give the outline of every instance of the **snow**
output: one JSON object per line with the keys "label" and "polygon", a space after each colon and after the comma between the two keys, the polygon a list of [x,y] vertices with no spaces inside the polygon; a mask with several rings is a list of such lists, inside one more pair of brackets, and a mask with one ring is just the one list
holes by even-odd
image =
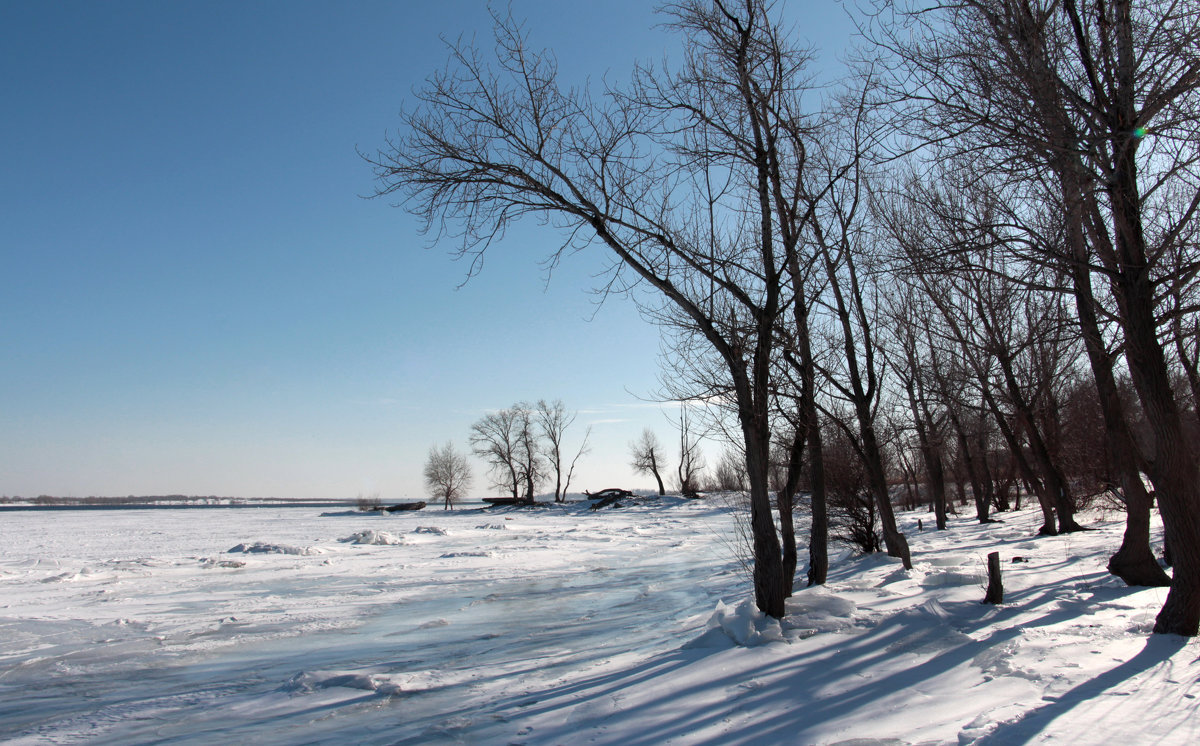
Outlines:
{"label": "snow", "polygon": [[379,531],[372,529],[357,532],[347,537],[340,539],[341,542],[348,543],[374,545],[396,545],[404,543],[404,539],[386,531]]}
{"label": "snow", "polygon": [[[1119,515],[1087,514],[1090,532],[1037,538],[1038,511],[1000,514],[1003,523],[979,526],[963,515],[945,532],[915,530],[919,514],[900,514],[915,557],[911,572],[883,555],[859,556],[835,544],[827,586],[796,590],[781,621],[757,613],[735,551],[737,530],[725,505],[667,497],[597,512],[580,505],[409,513],[321,515],[313,508],[4,512],[0,523],[0,743],[188,743],[813,744],[1199,743],[1200,643],[1149,633],[1166,589],[1129,589],[1103,569],[1123,530]],[[983,606],[986,554],[1001,552],[1007,603]]]}

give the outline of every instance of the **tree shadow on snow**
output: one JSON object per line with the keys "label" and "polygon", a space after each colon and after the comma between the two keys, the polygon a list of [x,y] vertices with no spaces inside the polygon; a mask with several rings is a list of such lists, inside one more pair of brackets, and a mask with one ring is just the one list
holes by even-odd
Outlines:
{"label": "tree shadow on snow", "polygon": [[1057,719],[1071,712],[1074,708],[1097,698],[1127,681],[1167,661],[1176,653],[1187,645],[1187,638],[1171,635],[1155,635],[1146,641],[1145,646],[1133,658],[1093,678],[1080,683],[1064,694],[1028,711],[1016,720],[999,724],[996,729],[974,742],[972,746],[999,746],[1030,741]]}

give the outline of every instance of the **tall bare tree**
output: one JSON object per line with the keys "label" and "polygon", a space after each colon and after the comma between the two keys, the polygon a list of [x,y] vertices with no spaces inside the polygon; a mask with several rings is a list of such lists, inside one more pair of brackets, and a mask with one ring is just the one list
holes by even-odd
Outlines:
{"label": "tall bare tree", "polygon": [[577,417],[577,412],[568,412],[560,399],[548,404],[544,399],[538,401],[536,405],[535,418],[545,445],[546,458],[554,475],[555,487],[555,503],[564,501],[576,463],[586,451],[591,432],[590,427],[586,430],[579,449],[568,464],[563,449],[563,441],[565,432],[574,422]]}
{"label": "tall bare tree", "polygon": [[470,441],[474,452],[488,463],[492,475],[493,485],[510,492],[513,499],[521,497],[528,501],[533,501],[535,491],[545,478],[546,463],[543,457],[533,409],[527,403],[517,403],[510,407],[486,414],[471,426]]}
{"label": "tall bare tree", "polygon": [[518,413],[512,409],[502,409],[494,412],[490,412],[471,425],[470,442],[474,453],[487,463],[492,476],[492,485],[510,492],[513,499],[517,498],[521,482],[520,475],[521,456],[520,451]]}
{"label": "tall bare tree", "polygon": [[[419,104],[404,117],[405,133],[372,158],[384,195],[400,191],[437,236],[459,239],[458,255],[472,259],[470,272],[478,271],[483,254],[514,220],[532,215],[546,220],[566,236],[560,251],[602,246],[617,263],[605,289],[633,291],[652,308],[673,307],[712,348],[726,369],[745,449],[750,496],[756,604],[767,614],[781,616],[792,579],[785,576],[768,490],[770,442],[770,378],[776,322],[784,309],[785,266],[796,247],[778,239],[771,185],[772,171],[790,174],[803,167],[804,155],[778,133],[798,120],[809,54],[793,46],[762,0],[716,1],[689,0],[670,6],[671,26],[684,33],[686,57],[677,73],[641,68],[628,92],[611,91],[602,101],[559,85],[553,56],[530,50],[521,28],[509,18],[496,17],[494,59],[466,43],[452,48],[450,65],[416,94]],[[717,190],[705,187],[715,176],[723,185]]]}

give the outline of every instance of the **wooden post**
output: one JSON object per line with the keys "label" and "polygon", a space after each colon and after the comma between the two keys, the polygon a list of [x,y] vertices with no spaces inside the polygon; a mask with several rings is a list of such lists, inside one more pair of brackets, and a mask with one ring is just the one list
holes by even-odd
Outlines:
{"label": "wooden post", "polygon": [[993,604],[1003,604],[1003,587],[1002,583],[999,552],[993,552],[988,555],[988,561],[987,565],[988,573],[988,584],[986,594],[982,603]]}

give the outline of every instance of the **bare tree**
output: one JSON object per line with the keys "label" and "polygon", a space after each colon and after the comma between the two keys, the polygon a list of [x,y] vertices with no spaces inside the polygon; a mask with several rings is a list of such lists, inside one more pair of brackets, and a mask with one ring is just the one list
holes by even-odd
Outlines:
{"label": "bare tree", "polygon": [[732,445],[725,448],[709,482],[712,490],[726,492],[740,492],[745,491],[746,485],[744,456]]}
{"label": "bare tree", "polygon": [[470,441],[474,452],[488,463],[492,475],[493,485],[510,492],[513,498],[523,497],[528,501],[533,501],[535,489],[545,480],[545,461],[542,456],[532,408],[526,403],[518,403],[508,408],[489,413],[471,426]]}
{"label": "bare tree", "polygon": [[651,429],[645,428],[638,440],[630,443],[630,451],[632,458],[632,468],[636,474],[652,474],[656,480],[660,496],[665,495],[665,487],[659,470],[665,467],[662,452],[662,448],[657,437]]}
{"label": "bare tree", "polygon": [[681,495],[695,497],[700,488],[700,483],[705,466],[704,458],[700,445],[700,440],[691,426],[687,403],[681,404],[678,429],[679,437],[679,456],[677,468],[677,482]]}
{"label": "bare tree", "polygon": [[473,477],[466,455],[457,452],[452,443],[448,442],[444,446],[431,448],[424,468],[424,480],[431,496],[435,499],[443,501],[444,509],[450,509],[464,497],[471,484]]}
{"label": "bare tree", "polygon": [[487,463],[492,476],[492,485],[510,492],[513,499],[517,498],[521,482],[520,474],[521,456],[519,414],[513,409],[503,409],[486,414],[471,426],[470,441],[474,453]]}
{"label": "bare tree", "polygon": [[537,402],[535,416],[542,438],[545,442],[545,455],[554,474],[555,485],[554,502],[564,502],[576,462],[586,452],[591,429],[587,429],[579,449],[568,465],[563,450],[563,440],[565,431],[574,423],[578,413],[568,413],[562,401],[558,400],[548,404],[544,399]]}
{"label": "bare tree", "polygon": [[925,467],[937,530],[947,529],[944,445],[945,429],[940,418],[933,413],[938,406],[931,393],[930,374],[922,357],[923,347],[918,341],[919,333],[928,339],[927,324],[922,323],[931,315],[912,291],[896,295],[889,310],[889,319],[900,353],[893,369],[905,391],[920,454]]}
{"label": "bare tree", "polygon": [[[686,58],[678,74],[642,68],[629,92],[610,91],[603,101],[559,87],[552,55],[530,51],[520,27],[509,19],[497,16],[495,60],[466,44],[451,49],[451,64],[416,94],[420,106],[405,116],[406,134],[371,159],[381,180],[380,194],[403,192],[431,230],[460,239],[459,256],[472,258],[471,273],[478,270],[484,253],[515,219],[535,215],[564,232],[564,245],[549,260],[556,263],[570,249],[601,245],[615,262],[603,291],[630,291],[638,283],[654,294],[637,294],[652,311],[673,307],[712,348],[724,365],[745,447],[750,495],[756,603],[767,614],[780,618],[793,579],[784,574],[780,537],[772,519],[768,480],[770,448],[770,375],[776,323],[784,309],[785,267],[797,245],[778,238],[770,174],[791,174],[803,167],[804,153],[778,134],[799,122],[808,53],[792,46],[762,0],[711,3],[689,0],[670,6],[671,26],[685,34]],[[714,175],[724,177],[719,190],[705,188]]]}
{"label": "bare tree", "polygon": [[810,208],[815,217],[809,224],[812,242],[828,288],[823,304],[831,319],[831,344],[836,346],[839,354],[829,356],[821,369],[842,412],[826,409],[832,421],[840,426],[864,464],[869,489],[874,498],[887,554],[900,559],[906,569],[913,567],[906,537],[898,530],[891,501],[877,419],[883,388],[885,357],[881,351],[877,280],[882,276],[869,270],[880,257],[880,233],[867,218],[868,199],[874,178],[868,156],[878,135],[868,123],[866,107],[858,105],[847,116],[854,123],[853,136],[818,151],[814,171],[825,174],[819,190],[811,189]]}
{"label": "bare tree", "polygon": [[529,502],[535,501],[535,490],[545,481],[547,464],[542,452],[542,446],[535,420],[535,411],[528,403],[520,402],[511,407],[516,414],[517,431],[516,438],[519,474],[518,478],[524,489],[524,499]]}

